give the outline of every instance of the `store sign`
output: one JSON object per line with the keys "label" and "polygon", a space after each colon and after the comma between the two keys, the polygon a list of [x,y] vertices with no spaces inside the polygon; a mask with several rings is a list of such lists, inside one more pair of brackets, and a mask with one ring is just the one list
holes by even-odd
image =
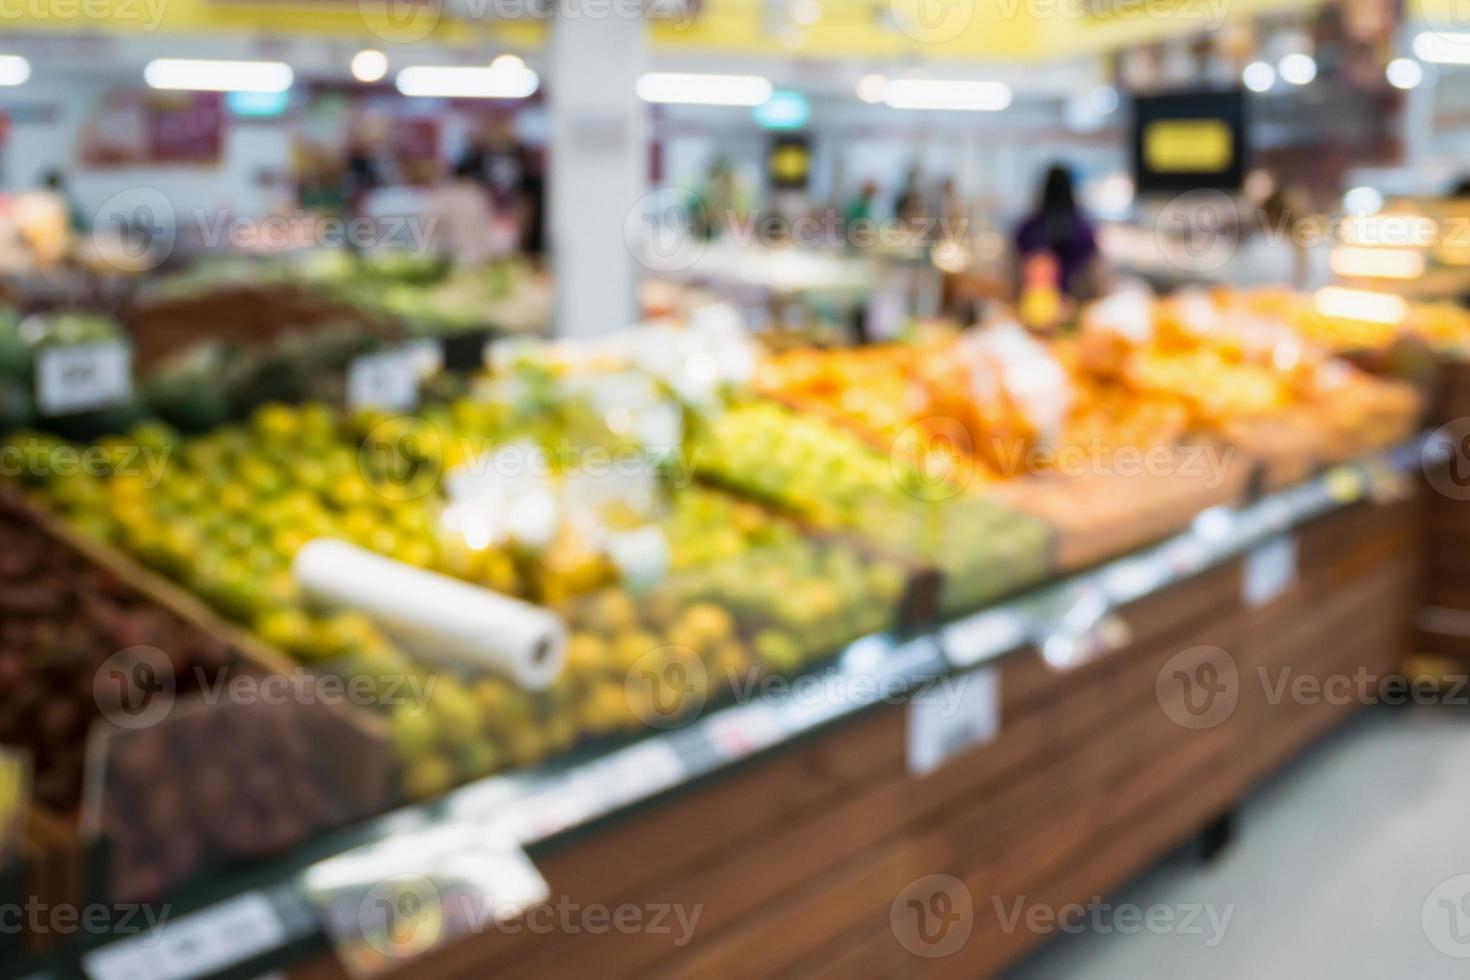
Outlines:
{"label": "store sign", "polygon": [[1269,604],[1294,586],[1298,579],[1298,546],[1296,538],[1283,535],[1251,550],[1244,558],[1242,568],[1242,601],[1247,608],[1259,608]]}
{"label": "store sign", "polygon": [[1178,194],[1199,190],[1235,192],[1241,188],[1248,161],[1247,127],[1244,90],[1198,90],[1135,98],[1134,107],[1133,157],[1135,186],[1139,194]]}
{"label": "store sign", "polygon": [[927,775],[937,770],[950,760],[994,740],[1000,732],[1000,686],[998,669],[989,667],[964,674],[943,678],[915,693],[907,708],[907,737],[906,756],[908,773],[917,776]]}
{"label": "store sign", "polygon": [[126,404],[132,395],[131,349],[119,341],[61,347],[45,347],[38,352],[35,371],[35,391],[37,407],[44,416],[58,416]]}

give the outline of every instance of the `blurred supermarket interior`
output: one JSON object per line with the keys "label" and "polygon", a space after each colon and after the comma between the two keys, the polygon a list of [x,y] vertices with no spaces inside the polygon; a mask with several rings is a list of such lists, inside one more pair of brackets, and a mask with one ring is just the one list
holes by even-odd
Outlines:
{"label": "blurred supermarket interior", "polygon": [[148,978],[565,976],[862,977],[1456,977],[1470,954],[1470,866],[1464,816],[1470,613],[1470,11],[1463,0],[23,0],[0,11],[0,977]]}

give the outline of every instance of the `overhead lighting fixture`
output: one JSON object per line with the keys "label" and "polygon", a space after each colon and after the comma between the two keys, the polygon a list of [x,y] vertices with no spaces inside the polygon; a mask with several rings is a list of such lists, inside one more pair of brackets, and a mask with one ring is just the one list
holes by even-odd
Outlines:
{"label": "overhead lighting fixture", "polygon": [[527,70],[527,65],[522,58],[514,54],[507,53],[495,57],[490,64],[491,70],[506,71],[522,71]]}
{"label": "overhead lighting fixture", "polygon": [[377,82],[386,76],[389,66],[388,57],[381,51],[374,49],[365,49],[356,53],[351,60],[350,65],[351,74],[358,81],[366,84]]}
{"label": "overhead lighting fixture", "polygon": [[1414,58],[1401,57],[1393,60],[1388,64],[1385,74],[1388,81],[1392,86],[1401,90],[1411,90],[1417,87],[1423,82],[1424,72],[1422,65]]}
{"label": "overhead lighting fixture", "polygon": [[262,92],[281,92],[290,88],[294,80],[294,73],[290,66],[282,62],[184,59],[163,58],[150,61],[144,68],[144,79],[153,89],[172,90]]}
{"label": "overhead lighting fixture", "polygon": [[885,83],[882,101],[891,108],[921,110],[999,111],[1008,107],[1014,98],[1011,88],[1004,83],[993,81],[918,79],[895,79]]}
{"label": "overhead lighting fixture", "polygon": [[1470,64],[1470,33],[1439,32],[1424,32],[1415,37],[1412,47],[1415,54],[1422,61],[1444,64]]}
{"label": "overhead lighting fixture", "polygon": [[9,87],[21,85],[29,79],[31,74],[31,66],[28,60],[22,56],[12,55],[0,55],[0,85]]}
{"label": "overhead lighting fixture", "polygon": [[1242,74],[1242,81],[1246,88],[1253,92],[1260,93],[1268,92],[1274,85],[1277,77],[1275,69],[1269,64],[1263,61],[1256,61],[1247,65]]}
{"label": "overhead lighting fixture", "polygon": [[395,81],[398,91],[404,95],[421,97],[521,99],[531,96],[539,88],[539,75],[530,69],[513,67],[501,69],[493,65],[489,67],[467,66],[410,66],[399,71]]}
{"label": "overhead lighting fixture", "polygon": [[248,92],[232,91],[225,94],[226,107],[236,116],[249,117],[272,117],[282,115],[290,105],[290,91],[270,92]]}
{"label": "overhead lighting fixture", "polygon": [[1301,53],[1294,53],[1285,56],[1279,61],[1277,67],[1280,77],[1289,84],[1297,86],[1303,86],[1309,84],[1316,78],[1318,71],[1317,63],[1312,56]]}
{"label": "overhead lighting fixture", "polygon": [[752,110],[754,119],[762,128],[776,130],[797,130],[806,125],[810,118],[811,110],[809,100],[800,92],[785,90],[778,90],[766,101]]}
{"label": "overhead lighting fixture", "polygon": [[636,90],[639,98],[646,102],[701,105],[754,107],[766,102],[773,92],[772,84],[765,78],[753,75],[735,75],[651,72],[643,74],[638,80]]}
{"label": "overhead lighting fixture", "polygon": [[861,101],[871,104],[878,104],[882,102],[887,85],[887,81],[884,76],[877,74],[868,74],[860,78],[856,86],[856,94]]}
{"label": "overhead lighting fixture", "polygon": [[1408,304],[1402,297],[1391,294],[1337,287],[1324,287],[1315,294],[1314,305],[1319,312],[1327,316],[1358,321],[1393,325],[1403,322],[1409,314]]}
{"label": "overhead lighting fixture", "polygon": [[1344,278],[1374,278],[1412,280],[1420,278],[1425,271],[1426,261],[1422,252],[1405,248],[1372,248],[1357,246],[1342,246],[1333,250],[1328,262],[1333,273]]}

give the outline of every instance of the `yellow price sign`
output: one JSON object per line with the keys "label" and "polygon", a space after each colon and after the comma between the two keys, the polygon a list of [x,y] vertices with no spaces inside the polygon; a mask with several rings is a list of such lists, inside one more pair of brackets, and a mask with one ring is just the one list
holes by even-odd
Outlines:
{"label": "yellow price sign", "polygon": [[1173,119],[1151,122],[1145,130],[1143,141],[1143,157],[1150,170],[1160,173],[1214,173],[1226,170],[1234,159],[1234,143],[1230,126],[1221,119]]}

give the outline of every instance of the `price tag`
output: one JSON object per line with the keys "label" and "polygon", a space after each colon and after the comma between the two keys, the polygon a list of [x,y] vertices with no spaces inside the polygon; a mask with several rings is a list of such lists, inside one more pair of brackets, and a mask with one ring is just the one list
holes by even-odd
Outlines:
{"label": "price tag", "polygon": [[1244,556],[1242,572],[1242,601],[1247,608],[1259,608],[1268,604],[1294,585],[1298,577],[1298,547],[1295,537],[1278,537],[1253,549]]}
{"label": "price tag", "polygon": [[349,851],[311,866],[303,878],[303,888],[347,972],[356,977],[373,977],[403,968],[425,954],[520,916],[528,907],[546,901],[550,894],[548,884],[501,824],[465,822],[398,834],[372,845]]}
{"label": "price tag", "polygon": [[94,980],[190,980],[218,972],[281,946],[288,938],[287,931],[268,899],[259,892],[245,894],[168,923],[159,933],[144,935],[88,953],[82,960],[87,974]]}
{"label": "price tag", "polygon": [[907,709],[907,769],[913,775],[925,775],[936,771],[948,761],[996,738],[1000,730],[1000,688],[998,671],[993,666],[964,674],[943,678],[915,694]]}
{"label": "price tag", "polygon": [[131,348],[120,342],[104,342],[64,347],[44,347],[37,352],[35,386],[37,408],[43,416],[59,416],[124,404],[132,398]]}
{"label": "price tag", "polygon": [[1025,625],[1021,617],[1006,608],[979,613],[945,627],[940,634],[941,647],[950,663],[962,667],[969,666],[1022,645],[1026,638]]}
{"label": "price tag", "polygon": [[346,395],[349,408],[378,408],[390,411],[409,411],[417,406],[419,395],[419,385],[424,363],[424,356],[421,350],[409,347],[366,355],[354,359],[348,366]]}
{"label": "price tag", "polygon": [[728,709],[711,717],[705,726],[709,739],[717,751],[726,758],[741,758],[781,740],[785,733],[779,717],[770,705],[758,702]]}

